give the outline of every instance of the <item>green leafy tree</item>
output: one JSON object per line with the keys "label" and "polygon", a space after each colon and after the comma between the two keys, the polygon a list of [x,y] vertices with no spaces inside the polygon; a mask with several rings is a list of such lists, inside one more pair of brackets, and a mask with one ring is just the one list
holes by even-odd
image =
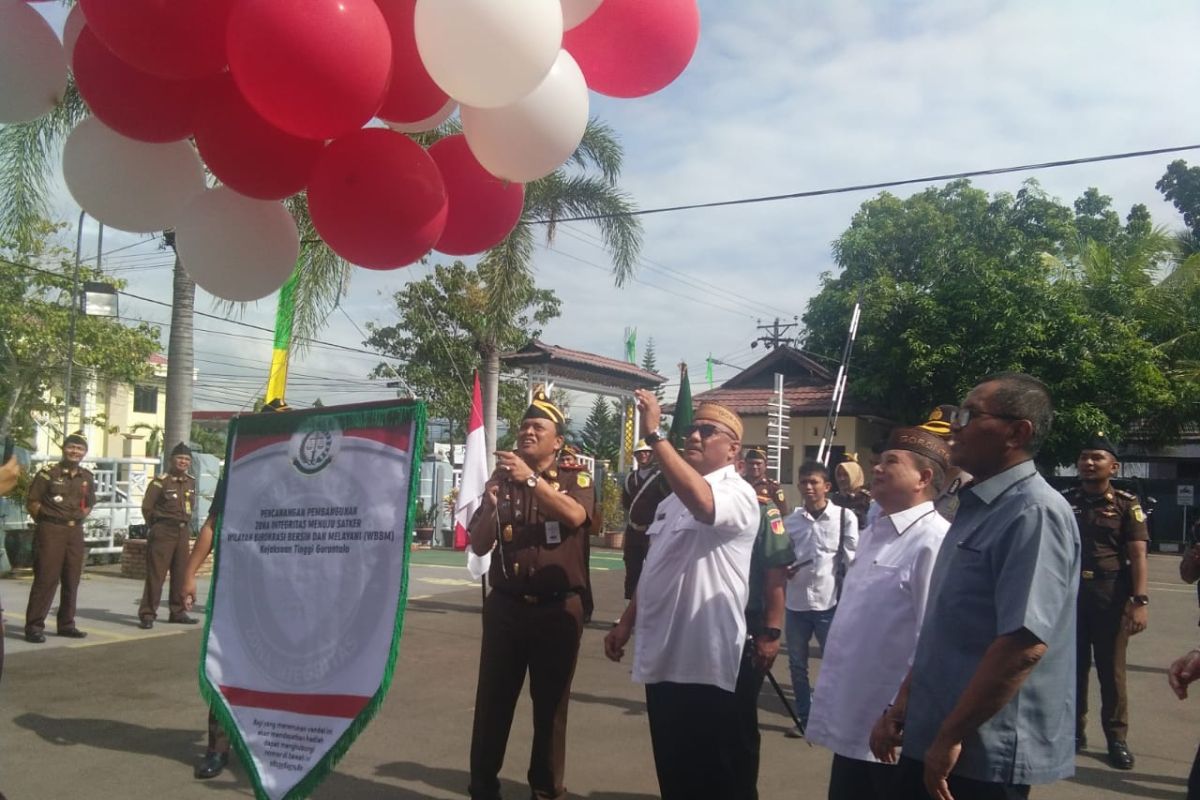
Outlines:
{"label": "green leafy tree", "polygon": [[[470,413],[472,372],[481,367],[486,353],[494,346],[504,350],[517,349],[539,334],[543,326],[559,315],[559,300],[553,292],[528,286],[526,292],[514,297],[515,313],[500,325],[487,318],[487,288],[479,271],[457,261],[448,266],[437,265],[429,277],[408,284],[394,295],[397,321],[390,325],[368,323],[369,338],[363,343],[402,362],[402,367],[381,364],[372,371],[372,377],[393,378],[397,375],[428,403],[431,416],[450,421],[449,439],[454,440],[454,430],[463,431]],[[526,388],[522,381],[501,381],[500,386],[500,413],[512,430],[526,408]]]}
{"label": "green leafy tree", "polygon": [[[648,371],[658,373],[656,349],[653,337],[648,337],[641,365],[642,368]],[[655,387],[654,393],[660,404],[664,399],[664,393],[661,385]]]}
{"label": "green leafy tree", "polygon": [[864,203],[832,250],[842,273],[823,275],[821,292],[809,302],[804,318],[804,346],[822,355],[837,356],[855,299],[863,301],[858,341],[850,369],[851,397],[891,410],[898,422],[917,422],[937,403],[957,401],[982,376],[1002,370],[1023,370],[1048,383],[1058,410],[1054,432],[1042,451],[1045,464],[1073,461],[1080,439],[1099,428],[1112,432],[1181,404],[1164,372],[1165,359],[1143,321],[1144,298],[1153,292],[1150,275],[1163,256],[1161,235],[1151,229],[1144,209],[1135,208],[1122,226],[1098,191],[1087,192],[1073,209],[1051,199],[1031,180],[1016,194],[988,194],[963,180],[900,199],[886,193]]}
{"label": "green leafy tree", "polygon": [[213,430],[193,423],[191,440],[202,452],[215,455],[219,458],[224,458],[227,441],[227,429]]}
{"label": "green leafy tree", "polygon": [[1185,160],[1176,160],[1171,163],[1160,180],[1156,183],[1156,187],[1165,198],[1173,204],[1183,217],[1185,224],[1193,236],[1200,237],[1200,167],[1189,167]]}
{"label": "green leafy tree", "polygon": [[620,453],[622,419],[620,407],[597,395],[580,435],[580,442],[585,452],[600,460],[616,463]]}
{"label": "green leafy tree", "polygon": [[[63,385],[68,358],[73,266],[64,260],[67,251],[53,244],[53,238],[63,227],[35,218],[12,239],[0,239],[0,376],[0,440],[10,434],[21,441],[31,441],[36,414],[60,437],[64,410]],[[156,328],[145,323],[132,328],[113,319],[77,314],[73,370],[79,381],[90,375],[100,380],[132,383],[149,373],[148,357],[160,348]],[[102,274],[92,268],[81,267],[80,281],[105,279]],[[105,423],[96,418],[88,422]]]}

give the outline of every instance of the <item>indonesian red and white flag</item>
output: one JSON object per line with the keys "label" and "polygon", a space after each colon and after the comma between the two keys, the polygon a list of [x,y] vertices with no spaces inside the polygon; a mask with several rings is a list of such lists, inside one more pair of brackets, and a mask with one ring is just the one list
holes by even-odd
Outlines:
{"label": "indonesian red and white flag", "polygon": [[468,524],[481,503],[484,490],[488,477],[486,445],[479,378],[477,371],[474,377],[473,397],[463,462],[461,479],[454,512],[456,547],[465,546],[467,550],[467,568],[473,580],[479,580],[490,568],[491,554],[477,556],[469,545]]}

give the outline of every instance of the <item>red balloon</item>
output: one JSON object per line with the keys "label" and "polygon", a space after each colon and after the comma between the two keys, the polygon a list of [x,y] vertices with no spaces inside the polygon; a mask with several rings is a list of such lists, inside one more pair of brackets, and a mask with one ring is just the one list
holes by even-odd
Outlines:
{"label": "red balloon", "polygon": [[246,102],[231,79],[225,75],[198,116],[195,129],[196,146],[207,166],[220,181],[242,195],[263,200],[283,199],[302,190],[314,165],[324,148],[323,142],[293,136],[267,123]]}
{"label": "red balloon", "polygon": [[448,200],[448,211],[445,228],[434,249],[449,255],[469,255],[482,252],[495,246],[509,234],[520,220],[524,201],[524,184],[505,181],[490,174],[480,165],[468,147],[465,136],[460,134],[441,139],[429,148],[429,155],[438,165],[445,183]]}
{"label": "red balloon", "polygon": [[72,64],[78,91],[97,118],[117,132],[140,141],[162,143],[184,139],[192,134],[198,107],[210,86],[203,80],[186,81],[166,79],[140,71],[122,61],[100,42],[89,26],[84,27],[79,36],[74,50]]}
{"label": "red balloon", "polygon": [[333,141],[321,155],[309,179],[307,195],[311,217],[316,230],[333,250],[353,264],[373,269],[390,269],[410,264],[429,252],[442,234],[447,218],[447,193],[438,167],[423,148],[406,136],[387,129],[369,127]]}
{"label": "red balloon", "polygon": [[564,33],[563,46],[576,60],[584,75],[590,89],[605,95],[622,98],[642,97],[662,89],[682,73],[694,54],[699,39],[699,11],[695,0],[603,0],[598,9],[580,25]]}
{"label": "red balloon", "polygon": [[179,79],[199,78],[221,72],[226,67],[225,31],[234,0],[79,0],[89,26],[100,40],[124,61],[141,70],[158,76]]}
{"label": "red balloon", "polygon": [[390,30],[392,49],[392,76],[384,101],[377,114],[382,119],[394,122],[409,123],[429,118],[445,105],[449,98],[430,77],[417,50],[414,26],[416,0],[376,0]]}
{"label": "red balloon", "polygon": [[230,71],[247,102],[270,123],[293,135],[324,140],[347,134],[367,123],[379,108],[387,89],[391,66],[391,38],[385,19],[373,0],[239,0],[230,17],[227,37]]}

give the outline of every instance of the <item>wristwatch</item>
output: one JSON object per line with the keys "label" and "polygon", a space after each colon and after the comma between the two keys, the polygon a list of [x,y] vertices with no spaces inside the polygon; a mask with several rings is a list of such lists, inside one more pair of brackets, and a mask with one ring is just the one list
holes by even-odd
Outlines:
{"label": "wristwatch", "polygon": [[661,431],[655,430],[643,437],[644,440],[647,445],[652,446],[661,441],[666,440]]}
{"label": "wristwatch", "polygon": [[531,488],[535,488],[537,484],[539,479],[539,475],[534,471],[525,481],[526,485]]}
{"label": "wristwatch", "polygon": [[1137,606],[1147,606],[1150,602],[1149,595],[1135,595],[1130,597],[1130,602]]}
{"label": "wristwatch", "polygon": [[759,635],[769,641],[776,641],[781,638],[782,632],[780,628],[765,627]]}

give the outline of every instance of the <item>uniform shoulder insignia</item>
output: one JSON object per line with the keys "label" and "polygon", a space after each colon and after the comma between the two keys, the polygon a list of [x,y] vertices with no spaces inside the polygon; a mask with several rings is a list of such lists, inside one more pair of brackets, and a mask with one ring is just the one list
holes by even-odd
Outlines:
{"label": "uniform shoulder insignia", "polygon": [[785,500],[785,496],[783,491],[780,487],[775,490],[775,495],[776,499],[781,501]]}
{"label": "uniform shoulder insignia", "polygon": [[162,476],[156,477],[151,480],[150,484],[152,485],[161,486],[162,484]]}
{"label": "uniform shoulder insignia", "polygon": [[1138,503],[1135,503],[1131,508],[1134,519],[1141,524],[1146,521],[1146,515],[1144,511]]}
{"label": "uniform shoulder insignia", "polygon": [[766,510],[766,514],[769,521],[771,531],[773,535],[785,535],[785,529],[782,517],[776,507],[772,506]]}
{"label": "uniform shoulder insignia", "polygon": [[53,466],[43,466],[38,472],[38,474],[42,474],[49,475],[53,472]]}
{"label": "uniform shoulder insignia", "polygon": [[581,488],[587,488],[591,486],[592,482],[590,475],[586,472],[581,471],[577,474],[576,483]]}
{"label": "uniform shoulder insignia", "polygon": [[1117,496],[1127,500],[1137,500],[1138,498],[1136,494],[1124,490],[1118,489],[1114,489],[1114,491]]}

